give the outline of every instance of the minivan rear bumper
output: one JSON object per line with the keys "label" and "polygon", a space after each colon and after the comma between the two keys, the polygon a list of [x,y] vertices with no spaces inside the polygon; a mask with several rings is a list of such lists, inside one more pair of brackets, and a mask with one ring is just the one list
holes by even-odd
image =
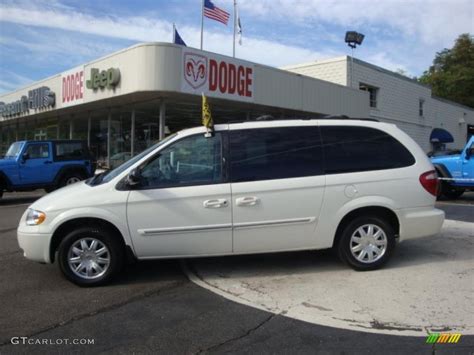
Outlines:
{"label": "minivan rear bumper", "polygon": [[416,238],[426,237],[438,234],[442,227],[445,217],[444,211],[431,207],[427,207],[423,208],[405,209],[398,211],[398,214],[400,225],[400,241]]}

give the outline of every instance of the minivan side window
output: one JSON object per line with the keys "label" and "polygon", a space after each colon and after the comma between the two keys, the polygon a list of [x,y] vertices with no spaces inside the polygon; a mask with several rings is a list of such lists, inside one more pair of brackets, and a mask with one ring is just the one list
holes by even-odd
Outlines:
{"label": "minivan side window", "polygon": [[213,137],[207,138],[202,134],[186,137],[172,144],[161,151],[145,164],[141,171],[142,181],[140,185],[141,188],[158,188],[188,186],[199,185],[214,184],[223,182],[222,157],[222,137],[220,133],[216,133]]}
{"label": "minivan side window", "polygon": [[414,164],[415,160],[412,154],[399,142],[395,138],[380,130],[366,127],[344,126],[322,126],[321,129],[325,158],[325,166],[326,174],[331,174],[400,168],[410,166]]}
{"label": "minivan side window", "polygon": [[319,130],[317,126],[306,126],[304,127],[286,127],[240,130],[230,131],[230,177],[232,182],[240,182],[279,179],[320,175],[323,173],[321,143]]}

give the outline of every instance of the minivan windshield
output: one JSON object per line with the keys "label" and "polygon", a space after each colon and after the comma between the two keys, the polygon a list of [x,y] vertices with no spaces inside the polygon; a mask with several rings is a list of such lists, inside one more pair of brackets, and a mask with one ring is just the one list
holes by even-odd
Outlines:
{"label": "minivan windshield", "polygon": [[119,175],[137,162],[152,151],[158,147],[164,144],[176,136],[176,134],[173,134],[158,142],[154,145],[148,148],[139,154],[127,161],[122,164],[113,170],[96,175],[95,177],[88,181],[88,184],[92,186],[97,185],[102,183],[106,183],[110,181],[114,178]]}
{"label": "minivan windshield", "polygon": [[14,158],[18,156],[22,148],[23,143],[21,142],[15,142],[17,143],[13,143],[9,148],[6,154],[5,153],[5,158]]}

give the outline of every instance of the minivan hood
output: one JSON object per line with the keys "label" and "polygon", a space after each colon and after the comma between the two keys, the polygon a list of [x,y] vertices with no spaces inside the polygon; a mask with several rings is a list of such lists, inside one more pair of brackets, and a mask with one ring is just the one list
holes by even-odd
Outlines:
{"label": "minivan hood", "polygon": [[82,181],[62,188],[46,195],[32,204],[30,207],[43,212],[59,212],[83,208],[91,209],[96,208],[105,208],[112,205],[125,204],[128,195],[128,191],[117,191],[115,188],[115,183],[110,183],[94,186],[87,185],[85,181]]}

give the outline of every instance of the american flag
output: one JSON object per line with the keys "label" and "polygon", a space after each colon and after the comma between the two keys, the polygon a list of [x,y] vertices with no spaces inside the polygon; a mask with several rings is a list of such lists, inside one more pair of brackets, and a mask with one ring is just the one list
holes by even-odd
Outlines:
{"label": "american flag", "polygon": [[215,6],[211,1],[212,0],[204,0],[204,16],[211,19],[218,21],[226,25],[227,25],[230,15],[229,13]]}

